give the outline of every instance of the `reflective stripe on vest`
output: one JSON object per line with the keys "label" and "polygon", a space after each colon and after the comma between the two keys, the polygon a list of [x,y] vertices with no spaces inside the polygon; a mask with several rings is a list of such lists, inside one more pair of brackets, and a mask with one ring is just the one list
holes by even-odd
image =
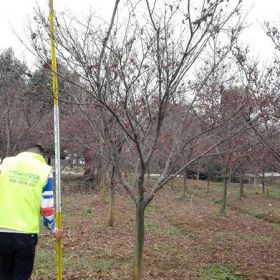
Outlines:
{"label": "reflective stripe on vest", "polygon": [[9,157],[4,160],[1,167],[0,180],[0,228],[9,229],[19,231],[26,233],[38,233],[40,226],[40,210],[42,195],[42,190],[48,178],[48,176],[51,171],[51,167],[46,164],[43,156],[35,153],[27,152],[23,152],[14,157]]}

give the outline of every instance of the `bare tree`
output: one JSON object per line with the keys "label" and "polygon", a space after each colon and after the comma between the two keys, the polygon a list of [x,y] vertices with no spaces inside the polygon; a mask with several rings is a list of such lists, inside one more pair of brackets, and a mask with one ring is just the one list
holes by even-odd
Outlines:
{"label": "bare tree", "polygon": [[[244,74],[240,80],[244,81],[244,86],[252,98],[249,109],[244,116],[246,118],[251,129],[250,136],[258,141],[258,146],[253,157],[257,155],[261,160],[259,166],[253,166],[260,174],[263,169],[279,170],[280,151],[277,139],[279,136],[279,118],[280,114],[279,99],[279,79],[280,71],[278,58],[276,57],[271,65],[265,67],[261,67],[259,61],[251,57],[249,48],[237,47],[234,52],[238,64],[240,68],[240,73]],[[277,28],[273,28],[267,25],[267,32],[269,36],[273,38],[273,41],[276,45],[278,38]],[[258,117],[258,122],[256,123],[251,122],[251,116]]]}
{"label": "bare tree", "polygon": [[[40,132],[40,125],[42,127],[48,118],[48,113],[44,109],[44,104],[36,102],[32,97],[30,83],[33,78],[26,65],[15,57],[12,49],[8,49],[0,53],[1,68],[0,71],[1,80],[0,85],[0,105],[1,103],[0,124],[1,129],[0,132],[0,157],[9,156],[23,149],[32,142],[39,141],[41,133]],[[45,132],[45,138],[47,136]]]}
{"label": "bare tree", "polygon": [[[119,134],[117,142],[105,142],[114,145],[110,153],[114,172],[135,203],[136,211],[136,226],[135,255],[133,279],[137,280],[142,279],[143,271],[144,227],[144,217],[145,209],[159,190],[196,160],[208,156],[221,143],[230,139],[242,130],[242,125],[232,133],[215,142],[215,136],[222,123],[216,123],[216,117],[206,121],[191,133],[182,133],[182,130],[191,128],[193,116],[198,113],[197,102],[210,76],[215,74],[231,51],[242,28],[239,11],[241,4],[240,0],[228,2],[220,0],[210,1],[176,1],[162,4],[155,1],[140,1],[135,5],[129,1],[126,7],[126,21],[121,22],[117,16],[117,8],[120,2],[116,0],[110,23],[98,26],[91,15],[84,24],[63,14],[56,19],[58,56],[81,78],[83,91],[89,96],[85,100],[74,99],[80,105],[94,104],[100,107],[101,114],[110,114],[117,126]],[[161,165],[159,179],[150,187],[145,185],[145,177],[156,155],[156,151],[161,150],[160,142],[164,137],[164,128],[174,113],[174,107],[182,95],[187,97],[186,103],[180,107],[184,108],[182,124],[172,127],[169,140],[170,149],[166,152],[165,160]],[[45,16],[39,10],[36,20],[37,27],[33,30],[33,47],[41,59],[47,59],[44,54],[48,31]],[[204,73],[196,81],[194,74],[211,51],[212,56],[208,58]],[[189,160],[178,163],[181,155],[188,152],[191,148],[195,151]],[[102,139],[107,138],[104,133]]]}

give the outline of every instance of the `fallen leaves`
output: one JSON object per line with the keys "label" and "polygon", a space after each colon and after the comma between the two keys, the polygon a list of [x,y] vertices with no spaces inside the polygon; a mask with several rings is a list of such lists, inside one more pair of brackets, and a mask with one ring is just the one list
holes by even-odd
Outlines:
{"label": "fallen leaves", "polygon": [[[172,190],[166,189],[158,195],[147,209],[145,222],[146,226],[144,257],[144,280],[151,280],[178,280],[197,279],[204,280],[205,267],[220,267],[220,269],[208,269],[208,273],[231,273],[242,279],[279,279],[280,271],[280,231],[268,223],[264,221],[235,210],[228,210],[228,217],[221,217],[217,215],[219,206],[194,195],[191,202],[185,199],[177,200]],[[76,193],[69,195],[64,195],[63,201],[65,205],[63,214],[64,222],[63,254],[64,270],[63,279],[68,280],[96,279],[111,280],[117,279],[122,280],[131,279],[134,253],[134,227],[135,215],[134,205],[126,195],[120,194],[116,196],[116,220],[113,228],[107,226],[108,205],[95,194],[89,195]],[[36,263],[33,280],[48,280],[55,279],[55,252],[54,245],[49,236],[41,236],[37,253],[37,259],[41,261]],[[44,255],[53,256],[52,262],[46,267],[43,262]]]}

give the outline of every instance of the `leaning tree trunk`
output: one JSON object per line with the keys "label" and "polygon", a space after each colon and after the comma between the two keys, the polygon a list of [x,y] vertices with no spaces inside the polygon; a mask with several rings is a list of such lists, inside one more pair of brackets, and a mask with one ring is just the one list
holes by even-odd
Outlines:
{"label": "leaning tree trunk", "polygon": [[175,177],[173,177],[171,181],[171,190],[174,190],[174,183]]}
{"label": "leaning tree trunk", "polygon": [[226,214],[225,212],[226,206],[227,192],[228,178],[225,174],[224,177],[223,192],[223,196],[222,203],[220,213],[221,215],[225,215]]}
{"label": "leaning tree trunk", "polygon": [[146,205],[142,202],[136,204],[136,231],[135,250],[134,263],[133,280],[140,280],[142,279],[143,269],[143,259],[144,239],[144,214]]}

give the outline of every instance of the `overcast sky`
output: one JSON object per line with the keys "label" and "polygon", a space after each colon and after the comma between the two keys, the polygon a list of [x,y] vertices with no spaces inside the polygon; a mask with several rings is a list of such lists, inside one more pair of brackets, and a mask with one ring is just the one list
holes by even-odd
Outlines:
{"label": "overcast sky", "polygon": [[[18,58],[33,61],[30,55],[21,44],[14,34],[13,30],[23,38],[25,37],[24,30],[29,19],[32,18],[33,10],[37,2],[43,9],[47,9],[48,5],[48,0],[2,0],[0,12],[1,35],[0,46],[0,50],[10,47],[13,48]],[[255,56],[259,56],[263,62],[272,57],[274,50],[273,46],[264,33],[260,25],[264,20],[268,21],[279,22],[280,26],[280,0],[243,0],[244,6],[246,10],[250,10],[249,14],[246,21],[252,25],[244,32],[241,39],[245,44],[249,44],[254,53]],[[76,15],[82,16],[87,14],[89,10],[89,6],[99,15],[103,17],[110,14],[114,4],[114,0],[54,0],[55,9],[58,11],[67,10]]]}

